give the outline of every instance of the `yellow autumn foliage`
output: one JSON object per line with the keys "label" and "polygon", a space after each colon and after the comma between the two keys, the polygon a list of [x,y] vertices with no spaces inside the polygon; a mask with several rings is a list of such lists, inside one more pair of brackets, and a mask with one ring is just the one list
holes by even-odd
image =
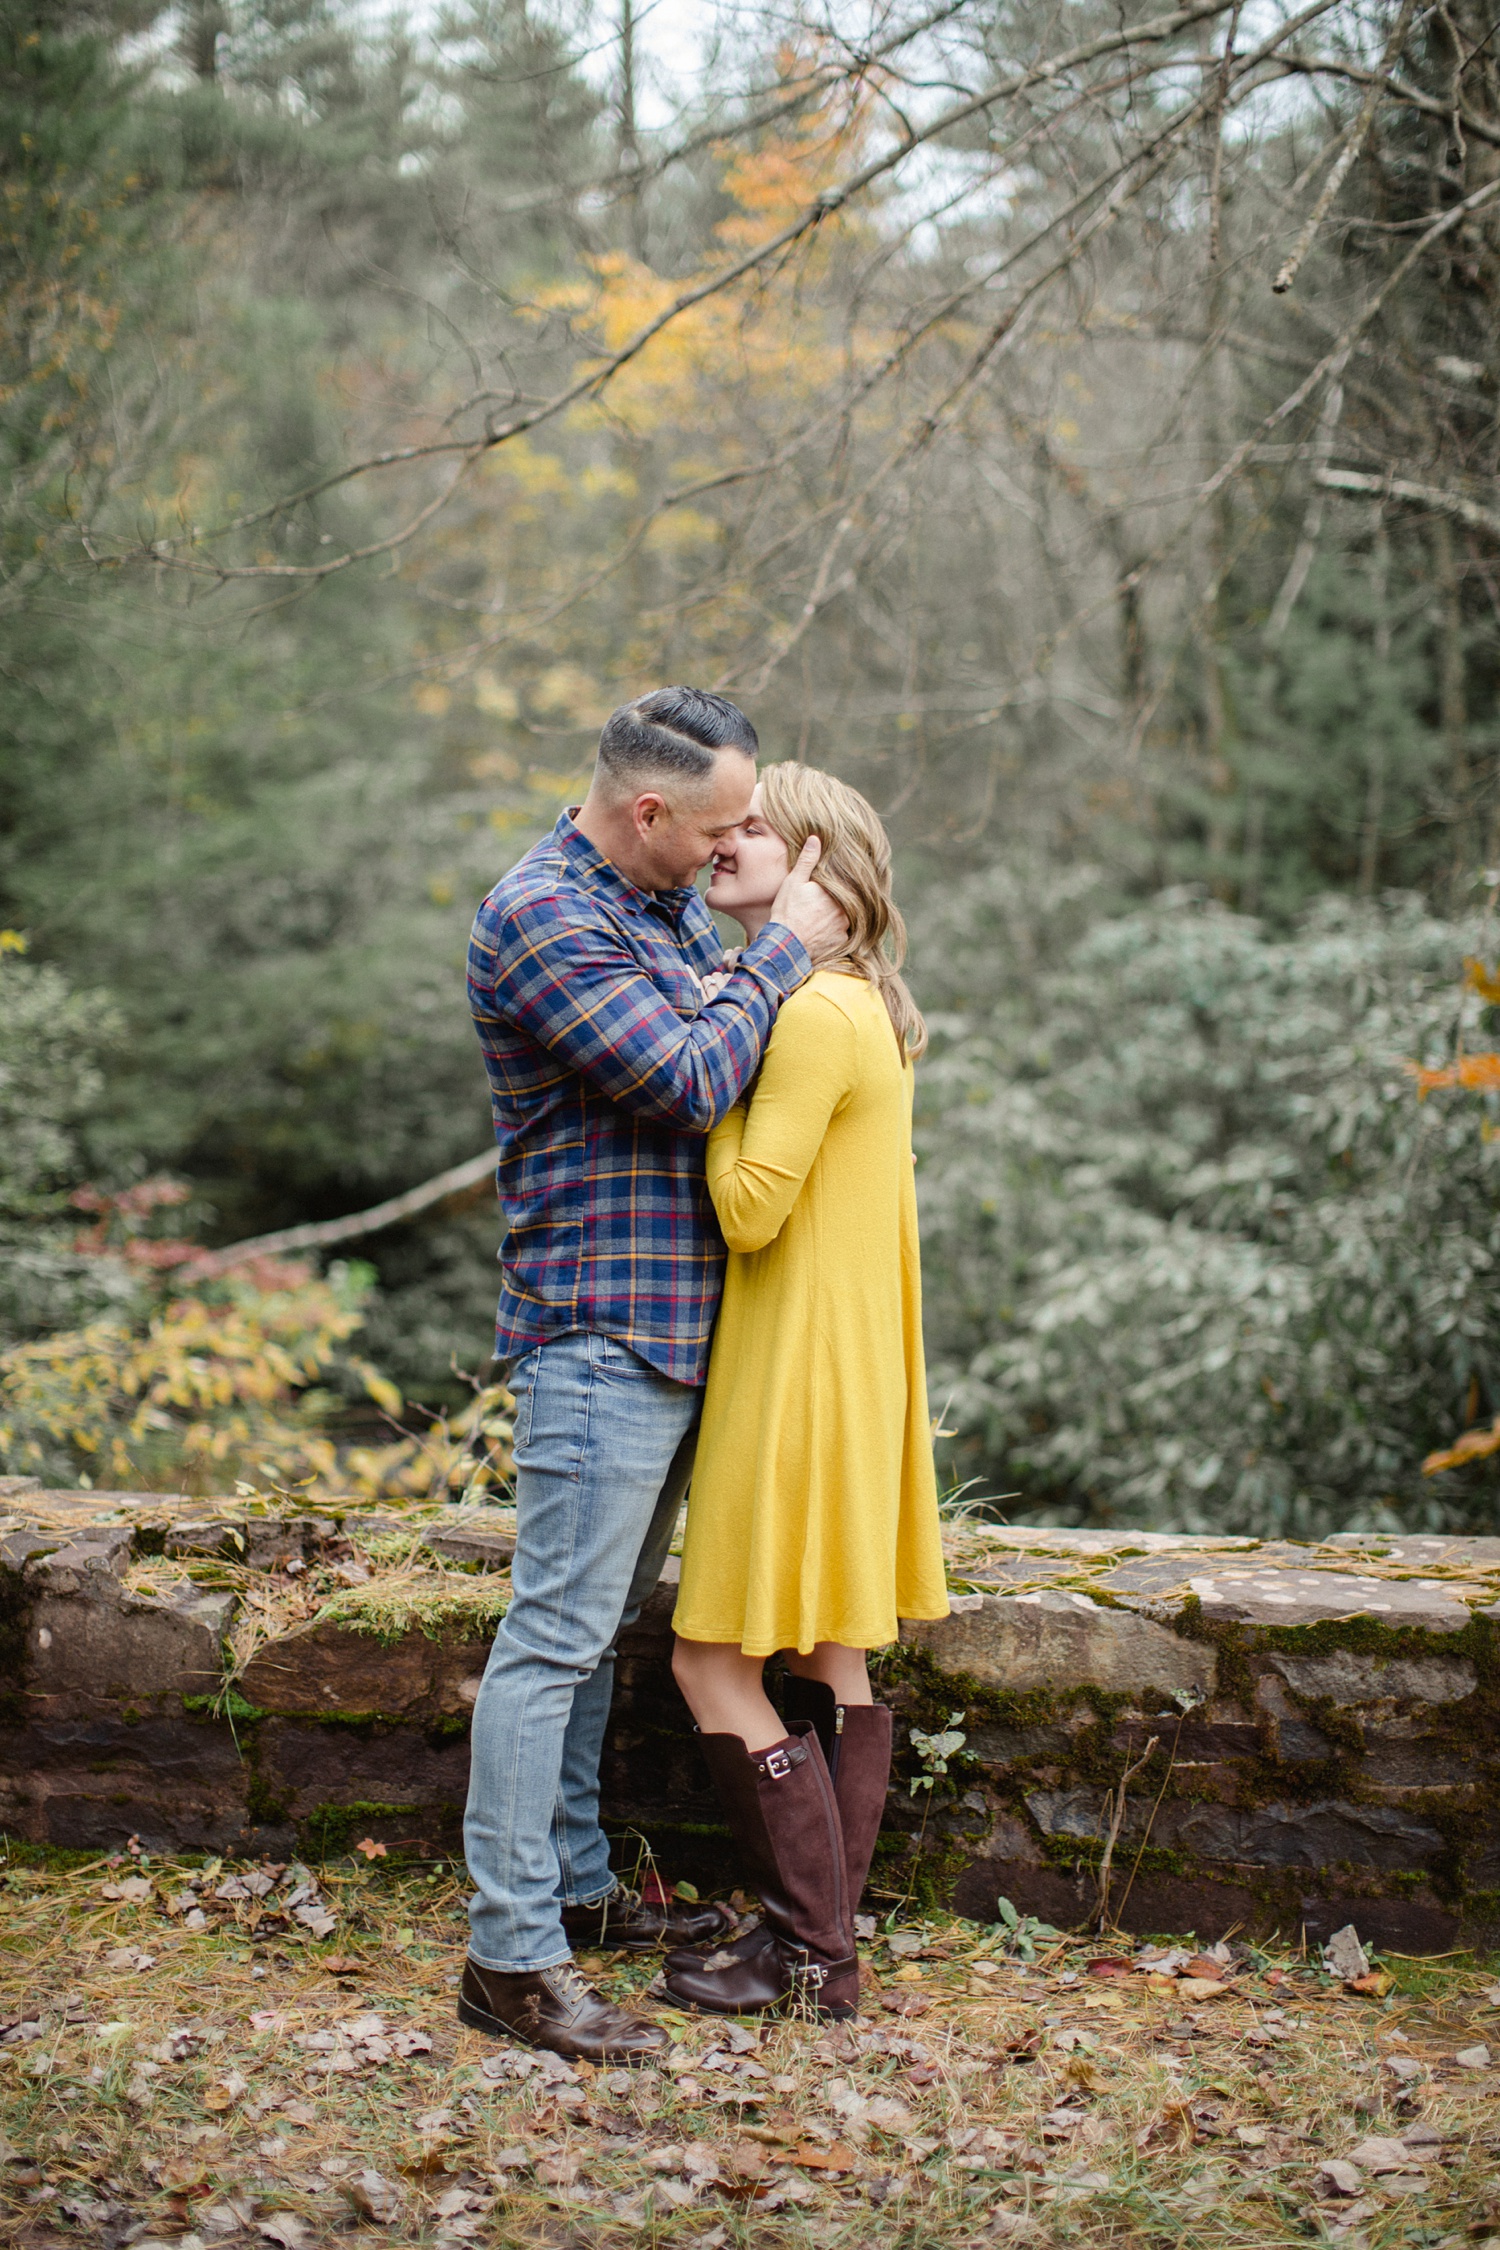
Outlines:
{"label": "yellow autumn foliage", "polygon": [[[780,421],[792,404],[813,405],[860,361],[888,348],[884,333],[820,319],[812,285],[863,223],[845,212],[825,218],[796,249],[803,287],[768,289],[758,274],[682,313],[611,380],[606,407],[584,402],[572,415],[573,426],[650,436],[676,429],[717,467],[763,448],[767,409]],[[815,107],[791,129],[752,148],[725,148],[720,186],[734,207],[715,229],[713,266],[699,275],[663,276],[621,250],[591,260],[588,279],[562,285],[538,298],[543,306],[565,310],[612,355],[723,261],[725,254],[747,251],[769,241],[852,166],[864,136],[864,111],[859,103],[843,108]]]}
{"label": "yellow autumn foliage", "polygon": [[[395,1385],[345,1347],[362,1322],[359,1288],[340,1275],[324,1280],[299,1267],[260,1261],[253,1270],[236,1269],[198,1290],[174,1295],[142,1321],[106,1320],[15,1346],[0,1355],[0,1458],[9,1472],[122,1488],[210,1493],[241,1482],[320,1495],[439,1497],[455,1488],[499,1482],[510,1466],[503,1394],[487,1392],[451,1424],[441,1417],[430,1431],[379,1447],[341,1445],[328,1427],[341,1402],[327,1384],[337,1377],[346,1393],[352,1379],[398,1427],[404,1401]],[[489,1466],[478,1465],[469,1447],[482,1422]]]}

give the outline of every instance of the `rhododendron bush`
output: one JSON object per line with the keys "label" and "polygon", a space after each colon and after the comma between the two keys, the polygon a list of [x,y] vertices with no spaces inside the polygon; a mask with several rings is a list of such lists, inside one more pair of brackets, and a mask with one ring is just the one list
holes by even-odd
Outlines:
{"label": "rhododendron bush", "polygon": [[944,1409],[957,1466],[1019,1516],[1298,1536],[1400,1525],[1487,1529],[1497,1522],[1500,1379],[1500,1109],[1493,916],[1446,921],[1407,896],[1378,905],[1326,899],[1284,935],[1190,890],[1100,918],[1100,882],[988,872],[927,917],[916,939],[927,964],[945,963],[933,1054],[922,1075],[924,1228],[934,1407]]}

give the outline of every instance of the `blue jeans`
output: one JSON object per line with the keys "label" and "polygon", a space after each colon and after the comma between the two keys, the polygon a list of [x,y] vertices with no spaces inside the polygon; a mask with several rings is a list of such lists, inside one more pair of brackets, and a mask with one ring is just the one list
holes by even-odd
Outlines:
{"label": "blue jeans", "polygon": [[578,1331],[545,1342],[514,1365],[517,1538],[511,1603],[494,1641],[474,1711],[464,1849],[476,1891],[470,1902],[470,1956],[483,1966],[513,1973],[553,1967],[571,1956],[560,1918],[560,1906],[601,1901],[617,1887],[598,1817],[600,1755],[612,1697],[616,1634],[633,1620],[660,1577],[692,1466],[703,1391],[671,1381],[626,1347],[596,1332]]}

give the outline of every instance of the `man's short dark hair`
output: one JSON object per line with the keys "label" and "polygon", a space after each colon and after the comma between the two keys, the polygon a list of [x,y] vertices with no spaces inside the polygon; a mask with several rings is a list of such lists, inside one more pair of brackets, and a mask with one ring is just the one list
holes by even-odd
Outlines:
{"label": "man's short dark hair", "polygon": [[676,685],[654,690],[617,708],[606,721],[599,740],[599,766],[620,790],[645,787],[651,780],[668,777],[691,782],[703,781],[713,770],[719,750],[732,748],[754,760],[759,749],[757,733],[744,712],[722,695],[688,686]]}

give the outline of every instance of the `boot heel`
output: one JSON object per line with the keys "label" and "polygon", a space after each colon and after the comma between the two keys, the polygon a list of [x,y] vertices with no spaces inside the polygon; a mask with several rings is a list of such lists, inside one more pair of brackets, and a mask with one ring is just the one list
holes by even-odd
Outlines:
{"label": "boot heel", "polygon": [[524,2042],[524,2036],[505,2023],[485,2011],[472,2002],[460,1996],[457,2002],[456,2011],[459,2021],[465,2025],[494,2037]]}

